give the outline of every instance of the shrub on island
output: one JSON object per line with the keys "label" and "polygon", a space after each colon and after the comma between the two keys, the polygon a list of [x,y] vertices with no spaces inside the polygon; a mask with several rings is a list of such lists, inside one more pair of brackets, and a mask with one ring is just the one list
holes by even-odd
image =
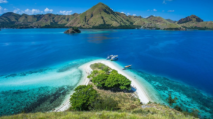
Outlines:
{"label": "shrub on island", "polygon": [[88,109],[92,108],[93,102],[94,104],[98,96],[98,94],[96,90],[94,90],[92,85],[84,86],[86,85],[81,85],[79,86],[74,90],[76,92],[72,95],[71,96],[70,101],[72,106],[71,107],[72,110],[90,110]]}
{"label": "shrub on island", "polygon": [[93,83],[99,88],[111,89],[118,90],[131,90],[131,81],[124,76],[120,74],[115,70],[112,70],[109,75],[108,73],[110,68],[102,64],[102,65],[95,64],[90,66],[94,69],[98,69],[99,70],[95,70],[87,77],[90,78],[91,78]]}
{"label": "shrub on island", "polygon": [[93,78],[92,81],[98,88],[104,88],[105,87],[105,83],[108,77],[108,75],[106,74],[99,74],[99,75]]}
{"label": "shrub on island", "polygon": [[123,90],[131,90],[131,81],[124,76],[120,74],[117,74],[119,73],[115,70],[113,70],[110,74],[105,83],[105,85],[107,88],[111,88]]}
{"label": "shrub on island", "polygon": [[86,85],[80,85],[75,89],[75,93],[72,95],[71,96],[70,101],[71,105],[72,105],[70,109],[72,110],[79,111],[99,110],[108,110],[112,111],[113,110],[117,110],[118,102],[119,101],[114,100],[111,96],[107,96],[101,97],[93,87],[92,85],[84,86]]}

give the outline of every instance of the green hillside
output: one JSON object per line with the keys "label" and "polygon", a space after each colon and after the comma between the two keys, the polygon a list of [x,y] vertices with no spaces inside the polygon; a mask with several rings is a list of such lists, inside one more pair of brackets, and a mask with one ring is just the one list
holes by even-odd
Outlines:
{"label": "green hillside", "polygon": [[31,15],[23,14],[21,15],[10,12],[6,13],[1,16],[0,17],[0,27],[6,27],[19,28],[24,27],[22,28],[33,27],[38,27],[53,26],[57,26],[57,25],[61,27],[68,23],[70,21],[77,16],[78,16],[78,14],[68,15],[57,15],[53,14],[37,15]]}
{"label": "green hillside", "polygon": [[176,30],[195,29],[213,29],[213,25],[212,22],[203,22],[203,20],[195,15],[192,15],[185,18],[181,19],[177,22],[170,19],[165,19],[161,17],[159,17],[151,16],[147,18],[143,18],[140,16],[135,16],[127,15],[123,13],[113,11],[111,8],[106,5],[102,3],[98,3],[98,4],[94,6],[82,14],[64,15],[49,14],[31,15],[23,14],[21,15],[10,12],[6,13],[1,16],[0,17],[0,27],[3,28],[28,28],[39,27],[41,28],[46,27],[53,28],[57,27],[58,28],[69,27],[92,28],[103,28],[101,29],[108,28],[141,28],[139,27],[151,29],[172,30]]}
{"label": "green hillside", "polygon": [[76,111],[70,112],[72,111],[61,112],[55,113],[57,112],[43,113],[30,113],[28,114],[24,113],[16,115],[10,116],[0,117],[0,119],[197,119],[192,116],[185,116],[184,114],[177,111],[171,109],[167,107],[161,106],[155,104],[151,104],[146,106],[149,108],[144,109],[140,109],[132,111],[125,112],[113,111]]}
{"label": "green hillside", "polygon": [[185,18],[179,20],[178,23],[179,24],[181,24],[189,22],[203,22],[203,20],[195,15],[190,15],[192,16],[189,16]]}
{"label": "green hillside", "polygon": [[98,4],[92,7],[92,8],[81,14],[69,22],[66,26],[72,26],[86,28],[92,28],[93,26],[97,26],[101,25],[106,24],[113,26],[127,25],[131,25],[130,22],[129,22],[122,18],[119,14],[115,12],[107,6],[106,5],[102,3],[98,3]]}
{"label": "green hillside", "polygon": [[205,22],[200,18],[195,15],[190,15],[192,16],[189,16],[178,21],[178,24],[183,27],[187,29],[191,29],[206,30],[213,30],[213,23],[212,21],[206,22]]}
{"label": "green hillside", "polygon": [[66,26],[72,26],[86,28],[91,28],[95,26],[106,25],[114,27],[125,26],[132,26],[139,27],[144,26],[142,27],[147,28],[164,29],[179,30],[182,28],[178,24],[172,23],[160,17],[154,17],[154,16],[147,19],[145,19],[139,16],[127,16],[126,14],[115,12],[106,5],[102,3],[99,3],[87,11],[83,13],[68,23]]}
{"label": "green hillside", "polygon": [[181,26],[175,23],[172,23],[168,21],[161,17],[160,17],[151,16],[147,18],[147,21],[150,21],[146,24],[144,24],[144,27],[153,28],[161,29],[168,30],[181,30],[182,29]]}

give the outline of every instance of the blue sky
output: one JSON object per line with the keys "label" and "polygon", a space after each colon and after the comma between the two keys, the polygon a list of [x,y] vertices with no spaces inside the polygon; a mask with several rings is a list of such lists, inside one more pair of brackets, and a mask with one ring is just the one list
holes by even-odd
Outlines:
{"label": "blue sky", "polygon": [[98,3],[101,2],[107,5],[115,11],[120,12],[124,12],[125,14],[134,15],[145,17],[152,15],[164,17],[162,18],[169,18],[173,20],[178,20],[187,16],[194,14],[198,16],[204,20],[205,21],[213,21],[213,0],[130,0],[126,1],[116,0],[0,0],[0,14],[2,14],[6,12],[14,12],[20,14],[24,13],[29,14],[43,14],[47,13],[62,14],[66,14],[81,13],[87,10]]}

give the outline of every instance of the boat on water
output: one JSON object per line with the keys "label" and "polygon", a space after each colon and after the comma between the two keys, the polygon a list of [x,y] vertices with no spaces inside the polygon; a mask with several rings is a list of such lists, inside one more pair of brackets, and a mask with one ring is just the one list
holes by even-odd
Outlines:
{"label": "boat on water", "polygon": [[114,61],[118,60],[118,55],[113,55],[115,56],[111,57],[111,61]]}
{"label": "boat on water", "polygon": [[113,56],[114,55],[109,55],[107,58],[107,60],[110,60]]}
{"label": "boat on water", "polygon": [[132,65],[127,65],[129,66],[125,66],[123,69],[123,70],[130,69]]}

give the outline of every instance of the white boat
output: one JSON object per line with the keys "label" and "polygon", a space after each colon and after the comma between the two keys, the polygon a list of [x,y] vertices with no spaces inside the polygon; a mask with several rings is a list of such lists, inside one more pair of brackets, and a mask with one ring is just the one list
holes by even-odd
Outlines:
{"label": "white boat", "polygon": [[111,57],[111,61],[119,60],[118,59],[118,55],[113,55],[115,56]]}
{"label": "white boat", "polygon": [[107,58],[107,60],[110,60],[113,56],[114,55],[109,55]]}

